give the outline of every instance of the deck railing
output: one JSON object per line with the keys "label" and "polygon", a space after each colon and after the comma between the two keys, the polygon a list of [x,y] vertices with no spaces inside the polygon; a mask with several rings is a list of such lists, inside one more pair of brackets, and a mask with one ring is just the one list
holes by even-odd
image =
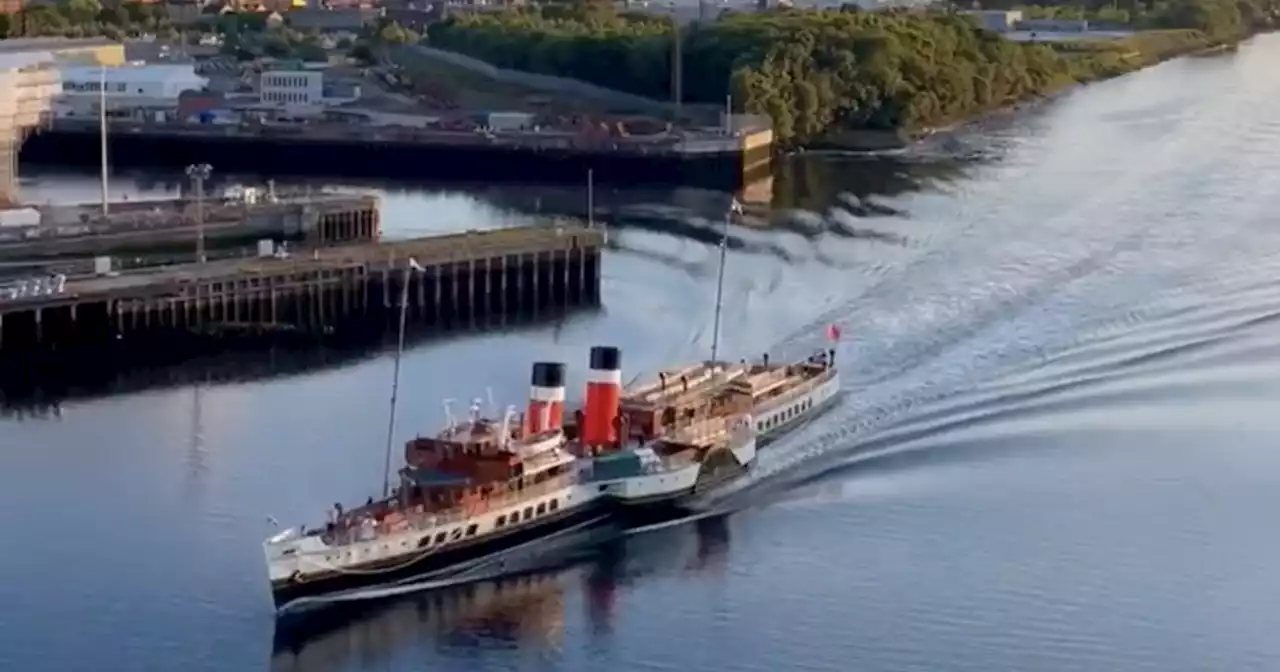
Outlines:
{"label": "deck railing", "polygon": [[563,489],[579,482],[577,472],[569,472],[519,490],[488,497],[472,503],[441,511],[428,512],[413,509],[395,511],[405,518],[391,525],[385,521],[366,527],[361,523],[365,519],[372,519],[371,515],[366,517],[359,508],[348,515],[348,523],[333,534],[322,536],[322,540],[331,547],[371,541],[393,534],[401,534],[409,530],[426,531],[476,518],[490,511],[533,499],[554,491]]}

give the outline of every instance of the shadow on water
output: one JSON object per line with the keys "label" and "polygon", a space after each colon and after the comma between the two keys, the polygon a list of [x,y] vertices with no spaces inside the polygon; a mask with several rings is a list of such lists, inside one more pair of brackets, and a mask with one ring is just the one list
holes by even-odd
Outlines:
{"label": "shadow on water", "polygon": [[524,573],[370,603],[354,603],[278,623],[273,642],[271,669],[275,672],[345,669],[358,660],[363,666],[393,658],[400,652],[430,641],[435,648],[456,651],[523,648],[546,651],[560,648],[564,634],[565,596],[575,584],[583,593],[588,630],[595,637],[606,636],[612,632],[618,589],[656,575],[719,572],[726,566],[730,540],[727,517],[722,516],[629,537],[622,530],[603,528],[582,534],[573,545],[539,558],[537,566]]}
{"label": "shadow on water", "polygon": [[822,152],[820,158],[803,154],[789,156],[779,160],[775,173],[773,209],[796,209],[820,212],[841,201],[842,195],[851,195],[862,201],[897,197],[938,187],[964,178],[968,170],[990,160],[976,155],[964,156],[876,155]]}
{"label": "shadow on water", "polygon": [[[586,174],[581,184],[564,186],[478,183],[437,184],[405,181],[320,180],[313,178],[281,176],[275,181],[280,188],[314,188],[371,189],[393,197],[415,194],[445,194],[466,198],[519,215],[586,219],[590,202],[596,217],[616,227],[645,229],[702,242],[719,242],[717,227],[732,197],[743,203],[747,212],[741,223],[753,228],[789,230],[809,238],[826,232],[858,238],[859,232],[835,225],[825,227],[797,226],[787,211],[824,212],[834,207],[858,217],[898,216],[904,214],[884,201],[961,179],[970,167],[992,160],[992,155],[944,148],[935,152],[924,149],[901,155],[877,155],[826,152],[785,156],[776,161],[774,175],[733,194],[704,188],[597,185],[589,198]],[[185,181],[182,175],[132,171],[115,175],[116,182],[131,182],[134,189],[152,198],[180,193]],[[256,177],[215,173],[206,187],[211,194],[236,184],[257,184]],[[44,169],[27,177],[32,184],[67,176],[90,177],[81,171]],[[699,225],[697,219],[709,220]]]}
{"label": "shadow on water", "polygon": [[[137,348],[89,347],[49,354],[0,357],[0,417],[23,418],[57,415],[63,402],[203,383],[233,383],[256,382],[347,366],[395,348],[397,333],[391,330],[353,335],[342,338],[283,333],[255,337],[226,335],[204,339],[180,339],[161,347],[141,350]],[[406,329],[406,349],[478,335],[528,331],[549,327],[559,327],[600,312],[592,308],[580,308],[541,316],[474,328],[444,328],[413,324]]]}

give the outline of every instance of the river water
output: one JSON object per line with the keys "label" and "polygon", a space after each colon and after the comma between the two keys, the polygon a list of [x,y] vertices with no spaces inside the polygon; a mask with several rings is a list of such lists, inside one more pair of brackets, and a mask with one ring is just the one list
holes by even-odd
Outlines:
{"label": "river water", "polygon": [[[741,512],[636,537],[539,575],[404,600],[277,642],[259,547],[269,514],[289,524],[317,519],[331,501],[360,499],[378,489],[392,359],[384,353],[297,375],[63,400],[56,412],[13,412],[0,425],[0,668],[34,670],[744,670],[1273,670],[1280,666],[1280,581],[1274,579],[1271,516],[1280,504],[1276,406],[1280,401],[1280,228],[1274,214],[1280,199],[1280,37],[1263,37],[1232,54],[1177,61],[1083,89],[1041,107],[895,158],[798,157],[779,170],[774,228],[735,226],[727,276],[723,349],[737,356],[810,341],[832,322],[845,326],[840,350],[848,395],[838,409],[769,450]],[[618,226],[605,263],[604,312],[551,325],[423,344],[405,356],[398,440],[441,423],[441,398],[494,393],[518,401],[533,359],[560,358],[581,374],[590,344],[619,344],[627,376],[703,355],[709,346],[716,248],[686,230],[715,226],[726,197],[683,194],[649,208],[684,233]],[[387,188],[387,227],[405,235],[528,220],[470,195]],[[93,176],[35,176],[26,187],[32,200],[90,200],[97,193]],[[858,218],[841,193],[868,195],[899,213]],[[115,188],[153,193],[164,186],[120,180]]]}

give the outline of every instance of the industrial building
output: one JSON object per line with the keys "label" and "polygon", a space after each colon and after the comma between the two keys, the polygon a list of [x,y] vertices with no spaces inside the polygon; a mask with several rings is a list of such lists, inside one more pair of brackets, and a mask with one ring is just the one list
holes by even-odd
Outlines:
{"label": "industrial building", "polygon": [[324,71],[327,64],[322,63],[308,64],[295,61],[275,64],[261,74],[259,81],[259,99],[262,104],[278,108],[298,108],[345,104],[361,98],[361,88],[345,82],[327,82]]}
{"label": "industrial building", "polygon": [[270,70],[262,73],[260,81],[261,102],[305,105],[320,104],[324,102],[324,72],[319,70]]}
{"label": "industrial building", "polygon": [[176,102],[183,91],[204,89],[208,82],[206,78],[197,75],[192,64],[153,64],[131,65],[109,68],[86,66],[68,66],[61,69],[62,92],[68,99],[83,96],[99,97],[101,88],[105,82],[105,95],[108,99],[139,98]]}

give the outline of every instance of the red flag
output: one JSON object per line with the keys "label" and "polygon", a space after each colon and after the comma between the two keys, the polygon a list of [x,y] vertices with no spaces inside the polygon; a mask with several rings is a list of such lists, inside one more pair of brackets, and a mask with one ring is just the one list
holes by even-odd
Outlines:
{"label": "red flag", "polygon": [[827,329],[827,336],[828,340],[835,342],[839,341],[841,337],[841,330],[839,326],[835,324],[830,324]]}

